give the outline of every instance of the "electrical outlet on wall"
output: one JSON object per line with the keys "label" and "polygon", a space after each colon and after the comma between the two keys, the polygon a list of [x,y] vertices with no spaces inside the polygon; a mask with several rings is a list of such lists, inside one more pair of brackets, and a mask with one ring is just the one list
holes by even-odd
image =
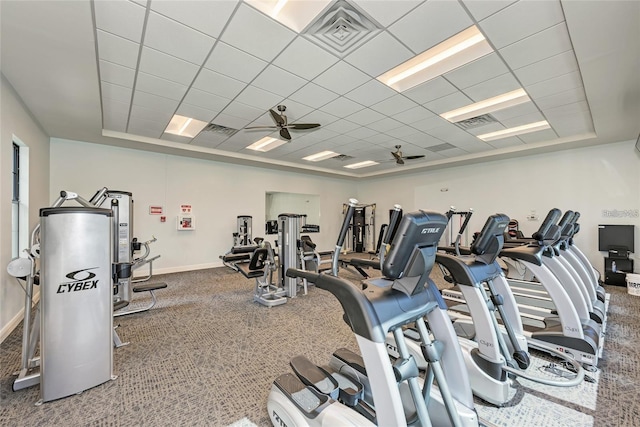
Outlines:
{"label": "electrical outlet on wall", "polygon": [[526,217],[528,221],[537,221],[538,219],[538,215],[537,215],[535,210],[532,210],[530,214]]}

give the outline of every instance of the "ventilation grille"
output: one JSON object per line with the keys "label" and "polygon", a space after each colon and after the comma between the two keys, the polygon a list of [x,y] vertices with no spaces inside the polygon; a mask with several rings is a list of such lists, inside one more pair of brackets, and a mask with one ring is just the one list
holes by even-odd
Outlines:
{"label": "ventilation grille", "polygon": [[317,18],[308,28],[303,34],[304,37],[324,48],[328,48],[333,52],[337,53],[340,57],[344,57],[370,39],[382,31],[382,28],[367,17],[361,12],[355,9],[354,6],[343,0],[339,0],[328,10]]}
{"label": "ventilation grille", "polygon": [[438,152],[454,148],[457,148],[453,145],[448,143],[443,143],[443,144],[427,147],[426,149],[432,152]]}
{"label": "ventilation grille", "polygon": [[203,130],[203,131],[208,132],[210,132],[218,134],[222,134],[227,136],[231,136],[238,132],[238,130],[220,125],[215,124],[213,123],[209,123]]}
{"label": "ventilation grille", "polygon": [[456,125],[465,130],[480,127],[488,124],[497,122],[498,121],[489,114],[482,115],[460,121],[455,123]]}
{"label": "ventilation grille", "polygon": [[332,157],[331,159],[339,160],[340,161],[344,161],[352,159],[356,158],[355,157],[343,154],[339,154],[339,155]]}

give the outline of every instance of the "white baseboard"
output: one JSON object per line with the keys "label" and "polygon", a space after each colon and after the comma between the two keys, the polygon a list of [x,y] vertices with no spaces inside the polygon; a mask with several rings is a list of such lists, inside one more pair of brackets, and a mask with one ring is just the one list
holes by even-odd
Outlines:
{"label": "white baseboard", "polygon": [[[153,273],[154,277],[156,275],[182,272],[199,270],[212,268],[224,266],[223,265],[222,261],[216,261],[210,263],[191,265],[173,267],[161,268],[154,268]],[[133,278],[142,276],[143,277],[148,275],[143,272],[137,275],[135,273]]]}
{"label": "white baseboard", "polygon": [[[24,306],[0,331],[0,344],[8,337],[24,318]],[[39,291],[33,298],[33,306],[39,301],[40,297]]]}

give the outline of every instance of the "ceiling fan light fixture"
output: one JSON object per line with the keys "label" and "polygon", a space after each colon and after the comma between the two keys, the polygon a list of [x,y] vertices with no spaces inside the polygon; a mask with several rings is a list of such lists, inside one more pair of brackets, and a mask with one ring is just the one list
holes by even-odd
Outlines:
{"label": "ceiling fan light fixture", "polygon": [[480,135],[476,136],[485,142],[508,137],[513,136],[530,133],[550,128],[549,122],[545,121],[540,121],[516,127],[505,129],[498,131]]}
{"label": "ceiling fan light fixture", "polygon": [[400,92],[404,91],[432,79],[494,51],[476,26],[472,26],[457,34],[378,77],[378,80]]}
{"label": "ceiling fan light fixture", "polygon": [[207,125],[208,123],[195,119],[175,114],[172,118],[164,132],[168,133],[181,136],[193,138],[197,136]]}
{"label": "ceiling fan light fixture", "polygon": [[305,160],[315,162],[325,160],[339,155],[338,154],[332,151],[324,151],[315,154],[304,157],[303,160]]}
{"label": "ceiling fan light fixture", "polygon": [[490,98],[456,109],[440,114],[440,116],[452,123],[454,123],[482,115],[505,109],[514,106],[530,101],[529,97],[524,89],[521,88],[495,97]]}
{"label": "ceiling fan light fixture", "polygon": [[357,169],[371,166],[379,164],[378,162],[367,160],[368,161],[364,161],[344,166],[346,168],[353,169]]}
{"label": "ceiling fan light fixture", "polygon": [[286,141],[271,137],[265,137],[244,148],[256,151],[265,152],[272,150],[285,143]]}

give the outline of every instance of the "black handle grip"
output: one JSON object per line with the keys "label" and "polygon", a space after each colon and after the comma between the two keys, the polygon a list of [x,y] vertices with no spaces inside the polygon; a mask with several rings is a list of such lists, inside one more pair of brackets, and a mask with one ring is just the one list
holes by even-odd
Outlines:
{"label": "black handle grip", "polygon": [[350,199],[347,211],[337,241],[336,246],[342,247],[354,213],[357,202],[358,201],[354,199]]}
{"label": "black handle grip", "polygon": [[390,223],[385,233],[383,240],[383,244],[385,245],[389,244],[390,237],[393,233],[397,227],[400,219],[401,206],[397,204],[394,206],[392,214],[390,219]]}

